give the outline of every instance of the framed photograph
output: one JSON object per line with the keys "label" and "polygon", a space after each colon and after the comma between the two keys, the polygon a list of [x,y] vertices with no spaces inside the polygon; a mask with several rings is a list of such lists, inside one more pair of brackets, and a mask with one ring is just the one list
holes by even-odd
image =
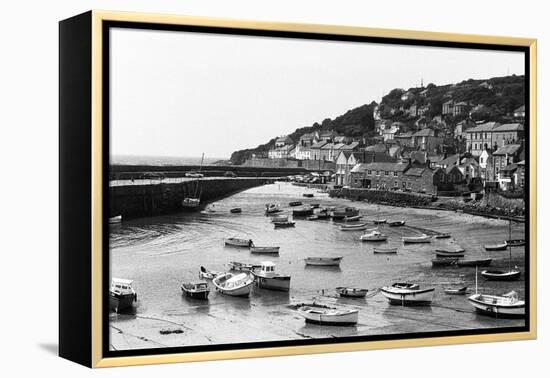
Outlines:
{"label": "framed photograph", "polygon": [[243,21],[179,16],[91,11],[60,22],[60,356],[90,367],[100,367],[527,339],[536,338],[536,39],[377,29],[360,27]]}

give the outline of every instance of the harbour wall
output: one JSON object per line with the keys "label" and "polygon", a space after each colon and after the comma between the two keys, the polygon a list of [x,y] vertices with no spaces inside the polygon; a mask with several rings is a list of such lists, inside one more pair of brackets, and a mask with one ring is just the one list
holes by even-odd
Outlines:
{"label": "harbour wall", "polygon": [[329,191],[330,197],[345,198],[353,200],[370,202],[384,205],[397,206],[422,207],[428,206],[433,202],[434,198],[433,196],[429,195],[414,193],[400,192],[383,190],[367,189],[342,188]]}
{"label": "harbour wall", "polygon": [[[194,194],[197,186],[197,180],[189,180],[184,182],[168,183],[159,182],[143,184],[139,183],[135,184],[109,186],[109,217],[122,215],[124,219],[165,214],[183,210],[181,203],[183,199]],[[199,190],[202,205],[231,195],[250,188],[272,183],[274,179],[262,178],[231,178],[221,177],[200,180]]]}

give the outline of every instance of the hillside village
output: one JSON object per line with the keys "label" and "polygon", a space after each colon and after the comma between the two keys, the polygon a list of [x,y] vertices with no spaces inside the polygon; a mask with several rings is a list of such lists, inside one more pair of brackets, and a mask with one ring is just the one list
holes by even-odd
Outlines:
{"label": "hillside village", "polygon": [[256,148],[235,152],[230,159],[233,164],[267,167],[297,167],[326,172],[324,180],[332,180],[335,186],[405,191],[441,195],[486,190],[521,194],[525,183],[525,93],[524,76],[512,76],[484,80],[467,80],[460,83],[441,86],[421,84],[415,88],[391,90],[379,103],[374,102],[351,110],[339,117],[298,129],[289,135],[279,136]]}

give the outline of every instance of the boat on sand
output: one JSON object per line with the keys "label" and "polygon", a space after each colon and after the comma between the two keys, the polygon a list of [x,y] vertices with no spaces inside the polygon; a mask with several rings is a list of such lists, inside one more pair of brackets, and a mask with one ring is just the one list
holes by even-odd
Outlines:
{"label": "boat on sand", "polygon": [[390,286],[386,286],[380,289],[382,293],[388,300],[390,304],[402,305],[405,306],[430,305],[433,299],[435,288],[420,289],[418,285],[415,284],[400,283]]}
{"label": "boat on sand", "polygon": [[273,247],[267,246],[254,246],[250,247],[250,252],[256,254],[279,254],[280,247],[278,246],[271,246]]}
{"label": "boat on sand", "polygon": [[355,309],[343,309],[339,308],[312,304],[313,305],[302,306],[297,309],[298,313],[304,318],[306,322],[323,325],[332,325],[336,326],[353,325],[357,324],[359,311]]}
{"label": "boat on sand", "polygon": [[360,298],[364,298],[369,290],[366,289],[350,287],[336,287],[336,292],[342,297]]}
{"label": "boat on sand", "polygon": [[242,247],[250,247],[254,245],[252,240],[250,239],[245,239],[233,237],[229,237],[231,238],[225,238],[224,241],[225,245],[229,246]]}
{"label": "boat on sand", "polygon": [[186,296],[196,299],[201,299],[206,300],[208,297],[210,291],[206,282],[184,282],[181,286],[182,292],[186,294]]}
{"label": "boat on sand", "polygon": [[279,274],[275,272],[275,265],[272,261],[261,262],[261,268],[257,271],[252,271],[252,275],[260,288],[283,291],[289,291],[290,285],[291,276]]}
{"label": "boat on sand", "polygon": [[250,293],[254,280],[246,273],[235,274],[229,273],[225,273],[216,277],[211,281],[217,290],[224,294],[232,296],[244,297],[248,297]]}
{"label": "boat on sand", "polygon": [[375,242],[379,242],[386,241],[388,237],[377,230],[371,230],[373,231],[364,234],[360,236],[360,240],[362,241]]}
{"label": "boat on sand", "polygon": [[362,224],[341,224],[340,226],[340,230],[343,231],[362,231],[367,229],[368,227],[369,226],[365,223],[360,223]]}
{"label": "boat on sand", "polygon": [[396,248],[374,248],[373,251],[373,253],[378,254],[396,254],[398,249]]}
{"label": "boat on sand", "polygon": [[341,261],[343,258],[343,256],[338,256],[334,257],[306,257],[305,260],[305,264],[307,265],[320,266],[339,266]]}
{"label": "boat on sand", "polygon": [[425,234],[423,234],[419,236],[404,236],[401,240],[405,243],[429,243],[431,242],[431,238],[427,235]]}
{"label": "boat on sand", "polygon": [[204,266],[201,266],[200,269],[199,274],[199,278],[204,279],[212,280],[214,278],[218,275],[223,274],[223,272],[211,271],[207,270]]}

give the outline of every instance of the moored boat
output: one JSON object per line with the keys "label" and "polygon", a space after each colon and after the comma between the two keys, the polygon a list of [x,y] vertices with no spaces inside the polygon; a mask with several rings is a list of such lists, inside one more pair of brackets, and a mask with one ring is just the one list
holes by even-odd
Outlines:
{"label": "moored boat", "polygon": [[320,266],[339,266],[343,257],[344,256],[337,256],[335,257],[306,257],[305,260],[305,264],[307,265]]}
{"label": "moored boat", "polygon": [[295,223],[297,222],[291,221],[287,221],[285,222],[275,222],[274,225],[275,228],[282,228],[295,227]]}
{"label": "moored boat", "polygon": [[298,313],[304,318],[306,322],[324,325],[355,325],[358,321],[358,310],[354,309],[344,309],[333,307],[316,305],[312,305],[302,306],[297,309]]}
{"label": "moored boat", "polygon": [[402,241],[405,243],[430,243],[431,241],[430,237],[428,235],[424,234],[423,234],[419,236],[406,236],[402,237]]}
{"label": "moored boat", "polygon": [[265,261],[267,262],[262,262],[259,271],[251,271],[254,278],[260,288],[283,291],[289,291],[290,287],[291,276],[279,274],[275,272],[275,264],[270,261]]}
{"label": "moored boat", "polygon": [[425,305],[430,305],[433,299],[435,288],[420,289],[417,284],[407,284],[399,283],[391,286],[387,286],[380,289],[382,293],[388,300],[390,304],[394,304],[406,306]]}
{"label": "moored boat", "polygon": [[445,233],[438,233],[433,236],[436,239],[443,239],[450,238],[451,236],[451,234],[447,232],[443,232]]}
{"label": "moored boat", "polygon": [[320,207],[320,203],[311,203],[310,206],[314,209],[316,209]]}
{"label": "moored boat", "polygon": [[228,238],[225,238],[224,241],[225,245],[229,246],[242,247],[250,247],[254,245],[252,240],[250,239],[244,239],[232,237]]}
{"label": "moored boat", "polygon": [[506,243],[500,243],[498,244],[484,245],[485,250],[490,251],[497,251],[506,250],[508,246]]}
{"label": "moored boat", "polygon": [[444,292],[449,295],[465,295],[467,292],[468,287],[466,286],[462,286],[464,287],[456,288],[444,288]]}
{"label": "moored boat", "polygon": [[279,254],[280,247],[278,246],[268,247],[270,246],[253,246],[251,247],[250,248],[250,252],[256,254]]}
{"label": "moored boat", "polygon": [[489,295],[478,293],[474,294],[468,298],[468,300],[478,313],[498,318],[518,318],[525,317],[525,301],[519,299],[517,293],[512,291],[501,296]]}
{"label": "moored boat", "polygon": [[340,226],[340,230],[343,231],[363,231],[367,229],[368,227],[369,226],[365,223],[361,223],[363,224],[341,224]]}
{"label": "moored boat", "polygon": [[331,216],[333,219],[338,220],[343,219],[346,217],[351,217],[359,215],[359,211],[357,208],[351,207],[346,207],[342,209],[336,209],[332,211]]}
{"label": "moored boat", "polygon": [[245,263],[234,261],[228,262],[228,266],[230,270],[246,272],[250,272],[260,268],[260,265],[256,264],[249,263]]}
{"label": "moored boat", "polygon": [[505,241],[505,242],[507,246],[514,247],[524,246],[526,242],[525,243],[525,239],[509,239]]}
{"label": "moored boat", "polygon": [[307,216],[313,215],[313,208],[310,206],[305,206],[303,207],[298,209],[294,209],[292,214],[294,217]]}
{"label": "moored boat", "polygon": [[398,227],[406,225],[404,220],[399,220],[397,221],[392,221],[388,222],[388,225],[391,227]]}
{"label": "moored boat", "polygon": [[381,219],[374,219],[373,222],[375,224],[383,224],[387,222],[387,219],[383,218]]}
{"label": "moored boat", "polygon": [[117,278],[112,278],[111,285],[109,291],[109,305],[111,310],[117,312],[117,313],[133,306],[134,302],[137,302],[137,294],[133,287],[133,282],[132,280]]}
{"label": "moored boat", "polygon": [[303,197],[310,198],[314,197],[314,194],[310,193],[303,193]]}
{"label": "moored boat", "polygon": [[474,266],[478,266],[483,267],[488,266],[491,264],[492,260],[491,258],[486,258],[482,259],[459,259],[457,263],[457,265],[463,267]]}
{"label": "moored boat", "polygon": [[344,221],[347,222],[352,222],[359,221],[362,217],[362,215],[355,215],[357,216],[344,217]]}
{"label": "moored boat", "polygon": [[435,250],[436,252],[436,256],[439,257],[462,257],[464,256],[464,252],[465,250],[461,248],[452,249],[448,248],[440,248]]}
{"label": "moored boat", "polygon": [[360,298],[364,298],[369,290],[366,289],[350,287],[336,287],[336,292],[342,297]]}
{"label": "moored boat", "polygon": [[486,280],[493,281],[510,281],[517,280],[521,276],[521,272],[517,270],[499,270],[493,269],[495,270],[482,270],[481,274]]}
{"label": "moored boat", "polygon": [[398,249],[396,248],[374,248],[373,251],[373,253],[378,254],[396,254]]}
{"label": "moored boat", "polygon": [[213,279],[212,282],[217,290],[224,294],[232,296],[247,297],[249,296],[254,280],[246,273],[242,273],[235,275],[231,273],[225,273],[218,276]]}
{"label": "moored boat", "polygon": [[386,241],[388,236],[382,233],[377,230],[371,230],[371,231],[360,236],[360,240],[362,241],[371,242],[379,242]]}
{"label": "moored boat", "polygon": [[458,258],[454,257],[437,257],[433,259],[432,260],[432,267],[450,266],[455,265],[457,264],[458,260]]}
{"label": "moored boat", "polygon": [[294,207],[303,205],[302,204],[302,202],[300,201],[291,201],[290,203],[289,201],[289,206]]}
{"label": "moored boat", "polygon": [[211,271],[207,270],[204,266],[201,266],[200,269],[199,274],[199,278],[204,279],[212,280],[214,278],[218,275],[223,274],[223,272]]}
{"label": "moored boat", "polygon": [[109,224],[114,224],[121,223],[122,221],[122,215],[118,215],[109,218]]}
{"label": "moored boat", "polygon": [[282,215],[280,216],[274,216],[271,220],[272,223],[284,222],[288,222],[289,219],[288,216],[284,216]]}
{"label": "moored boat", "polygon": [[181,287],[182,292],[188,296],[195,299],[201,299],[206,300],[208,297],[210,291],[206,282],[184,282]]}
{"label": "moored boat", "polygon": [[279,205],[277,204],[266,204],[266,211],[265,209],[266,214],[272,214],[277,213],[281,211]]}
{"label": "moored boat", "polygon": [[230,208],[230,213],[240,213],[242,212],[242,208],[232,208],[231,210]]}

